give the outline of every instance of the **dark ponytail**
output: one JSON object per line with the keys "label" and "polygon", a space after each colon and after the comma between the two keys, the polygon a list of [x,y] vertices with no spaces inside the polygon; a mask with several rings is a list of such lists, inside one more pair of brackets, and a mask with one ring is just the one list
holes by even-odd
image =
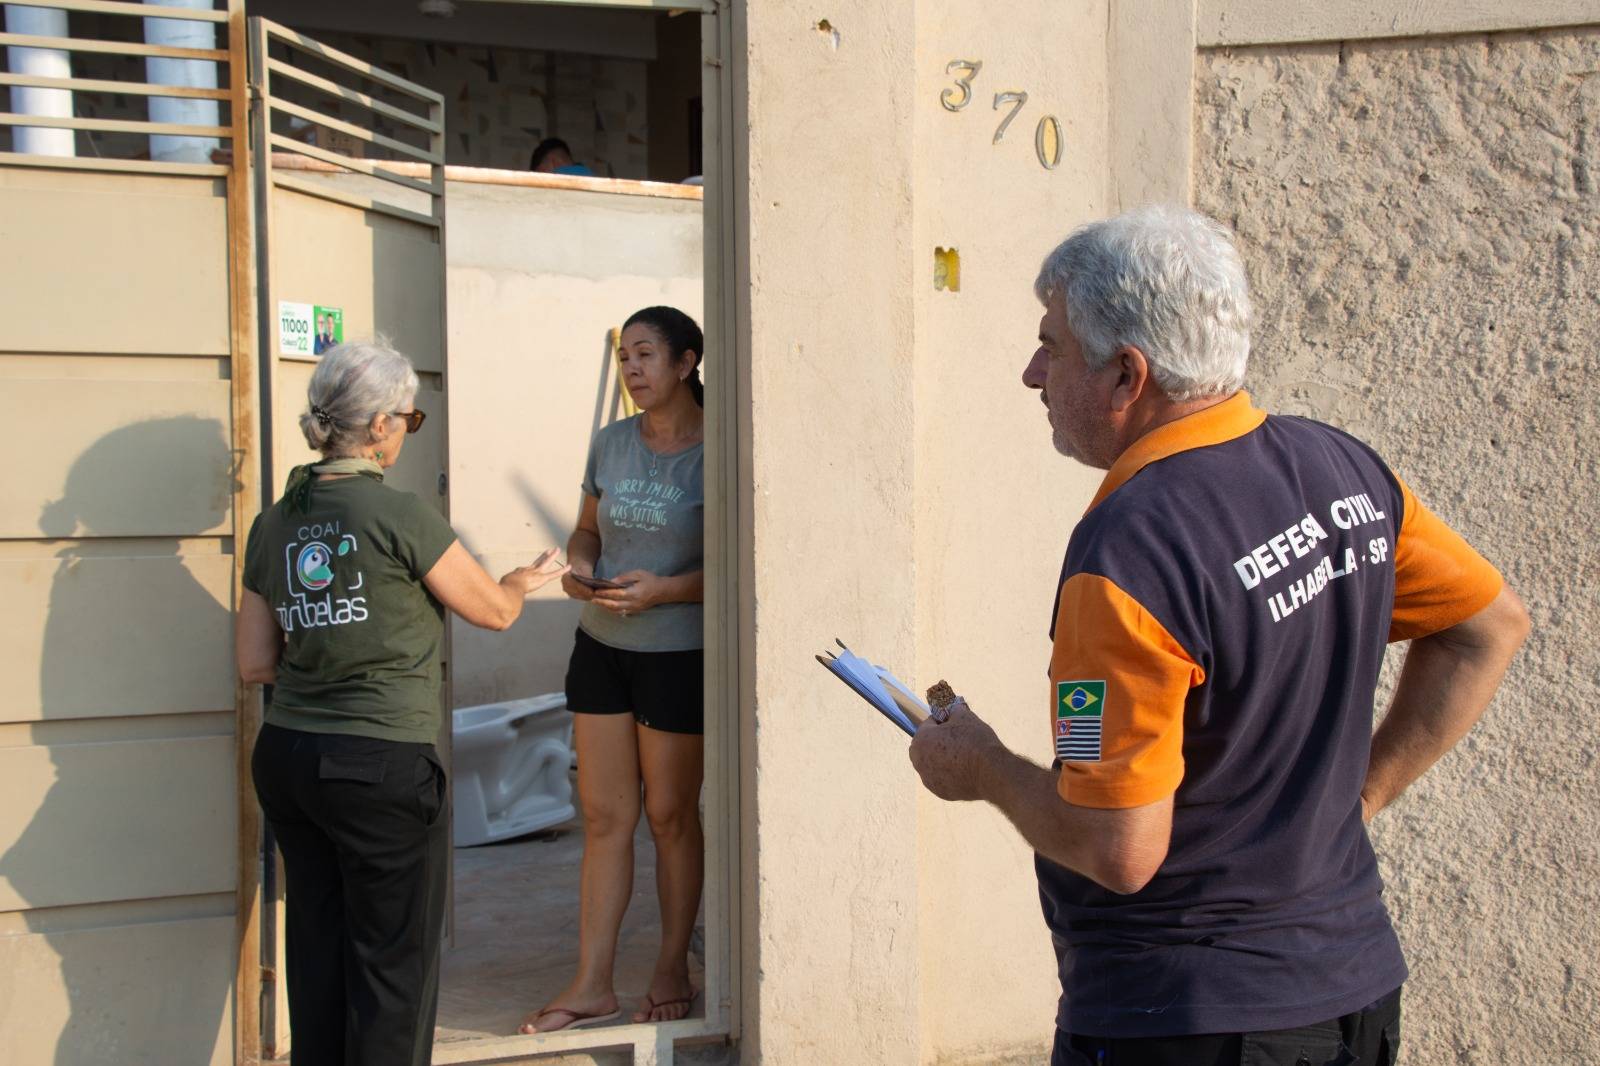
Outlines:
{"label": "dark ponytail", "polygon": [[658,334],[667,346],[672,361],[675,365],[686,352],[695,352],[695,364],[686,380],[696,404],[704,408],[704,389],[698,364],[704,356],[704,333],[691,317],[676,308],[665,306],[652,306],[637,311],[626,320],[623,330],[637,324],[647,326]]}

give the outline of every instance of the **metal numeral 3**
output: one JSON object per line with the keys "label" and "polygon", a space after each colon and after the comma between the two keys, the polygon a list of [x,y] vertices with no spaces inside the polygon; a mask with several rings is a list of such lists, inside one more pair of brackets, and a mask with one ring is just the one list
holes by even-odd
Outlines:
{"label": "metal numeral 3", "polygon": [[[956,89],[947,88],[942,91],[940,97],[942,105],[951,112],[958,112],[967,106],[973,98],[971,82],[981,70],[983,65],[981,61],[955,60],[946,65],[946,73],[955,76],[956,87],[960,92],[959,100],[956,99]],[[957,75],[958,70],[963,73]]]}

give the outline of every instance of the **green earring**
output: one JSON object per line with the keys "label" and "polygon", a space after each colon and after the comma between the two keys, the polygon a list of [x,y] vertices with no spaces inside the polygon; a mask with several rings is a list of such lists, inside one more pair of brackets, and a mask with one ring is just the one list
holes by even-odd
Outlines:
{"label": "green earring", "polygon": [[382,460],[384,454],[382,450],[377,450],[375,458],[380,461]]}

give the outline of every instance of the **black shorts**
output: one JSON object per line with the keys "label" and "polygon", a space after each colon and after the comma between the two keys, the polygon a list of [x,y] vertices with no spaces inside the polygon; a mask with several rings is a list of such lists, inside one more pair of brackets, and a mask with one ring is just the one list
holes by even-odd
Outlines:
{"label": "black shorts", "polygon": [[639,724],[664,732],[697,735],[704,734],[703,691],[703,650],[644,652],[619,649],[600,643],[580,628],[576,632],[574,647],[564,684],[568,708],[575,713],[600,714],[631,714]]}

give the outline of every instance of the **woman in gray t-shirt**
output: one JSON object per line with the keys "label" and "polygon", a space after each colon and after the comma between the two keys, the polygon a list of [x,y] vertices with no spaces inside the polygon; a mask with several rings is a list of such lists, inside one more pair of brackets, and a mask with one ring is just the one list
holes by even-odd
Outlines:
{"label": "woman in gray t-shirt", "polygon": [[633,314],[623,326],[619,357],[622,381],[642,413],[603,428],[591,443],[583,484],[583,510],[567,548],[571,570],[562,585],[570,597],[584,602],[566,681],[567,706],[574,712],[579,794],[585,825],[578,971],[564,992],[523,1020],[522,1032],[545,1032],[608,1021],[621,1013],[612,978],[618,933],[633,887],[633,835],[643,803],[655,843],[663,938],[653,978],[633,1021],[670,1021],[688,1016],[696,993],[688,976],[688,948],[702,889],[704,842],[697,808],[703,773],[703,411],[699,370],[704,335],[690,317],[671,307],[650,307]]}

